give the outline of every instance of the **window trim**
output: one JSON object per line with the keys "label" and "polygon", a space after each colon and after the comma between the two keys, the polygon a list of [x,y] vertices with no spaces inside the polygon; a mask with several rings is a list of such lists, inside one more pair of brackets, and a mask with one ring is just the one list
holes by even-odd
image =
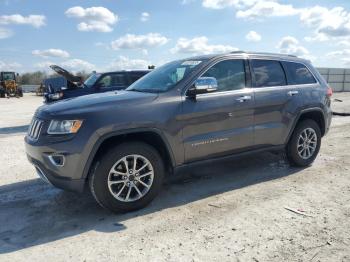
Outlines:
{"label": "window trim", "polygon": [[[217,91],[205,94],[200,94],[196,96],[202,96],[215,95],[223,93],[230,93],[239,91],[249,89],[252,87],[252,81],[250,75],[250,71],[247,70],[249,65],[248,60],[247,58],[241,57],[233,57],[235,58],[229,57],[225,57],[224,59],[220,59],[215,61],[214,62],[209,64],[199,75],[199,76],[195,78],[197,79],[203,75],[211,68],[217,64],[221,62],[232,60],[240,60],[243,62],[243,66],[245,75],[245,84],[244,88],[233,90],[229,90]],[[193,83],[192,84],[188,86],[184,93],[186,95],[189,88],[191,88],[191,87]]]}
{"label": "window trim", "polygon": [[[309,67],[304,64],[300,62],[288,61],[282,61],[282,63],[281,63],[286,73],[287,78],[288,86],[292,86],[309,85],[314,85],[318,83],[318,79],[317,79],[309,68]],[[308,71],[311,75],[315,81],[314,83],[295,84],[293,84],[289,81],[291,81],[289,74],[288,72],[287,74],[287,67],[286,63],[290,63],[297,64],[304,66]]]}
{"label": "window trim", "polygon": [[[250,65],[251,74],[252,80],[252,86],[255,88],[270,88],[283,87],[288,86],[288,81],[287,74],[281,60],[273,59],[266,59],[260,58],[262,59],[251,58],[253,59],[249,59]],[[270,61],[277,62],[281,66],[285,79],[285,85],[268,86],[258,86],[256,85],[256,81],[254,69],[252,63],[253,60],[257,60]]]}
{"label": "window trim", "polygon": [[[264,88],[278,88],[296,86],[294,87],[307,86],[313,86],[317,85],[319,86],[321,85],[319,80],[315,75],[308,65],[301,61],[296,61],[285,59],[280,59],[266,58],[258,57],[254,58],[250,57],[251,58],[248,58],[249,63],[250,71],[252,82],[252,87],[255,88],[259,89]],[[309,71],[312,75],[316,81],[316,83],[308,84],[296,84],[294,85],[289,83],[287,77],[286,72],[285,72],[287,83],[287,85],[281,86],[271,86],[255,87],[255,78],[252,67],[252,63],[250,62],[253,60],[265,60],[276,61],[280,62],[284,71],[285,71],[285,69],[282,62],[287,62],[298,63],[304,65]]]}

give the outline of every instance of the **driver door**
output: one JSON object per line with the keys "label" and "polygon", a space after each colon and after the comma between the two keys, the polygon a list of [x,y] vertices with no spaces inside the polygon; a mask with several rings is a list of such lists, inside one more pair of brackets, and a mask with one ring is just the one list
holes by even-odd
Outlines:
{"label": "driver door", "polygon": [[246,86],[246,62],[242,59],[223,60],[215,64],[204,73],[201,77],[215,77],[218,83],[218,87],[216,91],[211,93],[197,95],[195,99],[186,97],[183,102],[183,119],[184,123],[183,134],[183,139],[185,154],[185,161],[190,162],[201,159],[230,154],[247,148],[253,146],[254,134],[254,94],[251,89]]}

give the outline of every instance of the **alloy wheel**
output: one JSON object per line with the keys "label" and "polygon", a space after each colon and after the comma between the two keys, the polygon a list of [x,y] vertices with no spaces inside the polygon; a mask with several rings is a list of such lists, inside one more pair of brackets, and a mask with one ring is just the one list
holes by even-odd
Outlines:
{"label": "alloy wheel", "polygon": [[132,202],[137,200],[145,196],[150,189],[152,185],[154,177],[154,172],[153,167],[150,161],[146,158],[140,155],[132,154],[134,155],[128,155],[118,160],[112,167],[109,172],[108,179],[108,186],[109,190],[113,197],[120,201],[125,202]]}

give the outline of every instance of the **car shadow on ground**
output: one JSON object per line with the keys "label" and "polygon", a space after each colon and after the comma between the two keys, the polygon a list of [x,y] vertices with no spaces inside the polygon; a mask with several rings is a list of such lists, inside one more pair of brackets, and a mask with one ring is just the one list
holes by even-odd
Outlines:
{"label": "car shadow on ground", "polygon": [[22,126],[6,127],[0,128],[0,135],[7,135],[12,134],[23,133],[27,132],[27,131],[29,127],[29,125],[20,125]]}
{"label": "car shadow on ground", "polygon": [[65,192],[45,184],[38,179],[6,185],[0,187],[0,254],[12,252],[34,246],[77,235],[91,230],[108,233],[114,233],[126,229],[123,223],[133,218],[146,215],[169,208],[179,207],[195,201],[244,187],[291,175],[302,170],[289,167],[280,155],[269,153],[263,153],[228,161],[218,162],[186,171],[175,179],[167,182],[159,196],[147,207],[141,210],[124,214],[113,214],[99,207],[88,193],[80,194]]}

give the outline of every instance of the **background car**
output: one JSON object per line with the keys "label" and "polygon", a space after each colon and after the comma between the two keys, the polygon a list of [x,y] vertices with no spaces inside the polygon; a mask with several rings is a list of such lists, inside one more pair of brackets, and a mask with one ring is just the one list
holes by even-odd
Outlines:
{"label": "background car", "polygon": [[110,72],[100,73],[94,73],[91,75],[83,82],[81,77],[75,76],[66,70],[56,65],[52,65],[51,67],[55,72],[62,76],[47,79],[43,82],[46,88],[46,92],[44,95],[44,99],[45,103],[49,103],[60,100],[70,98],[96,93],[125,89],[137,80],[151,71],[149,70],[127,70]]}

